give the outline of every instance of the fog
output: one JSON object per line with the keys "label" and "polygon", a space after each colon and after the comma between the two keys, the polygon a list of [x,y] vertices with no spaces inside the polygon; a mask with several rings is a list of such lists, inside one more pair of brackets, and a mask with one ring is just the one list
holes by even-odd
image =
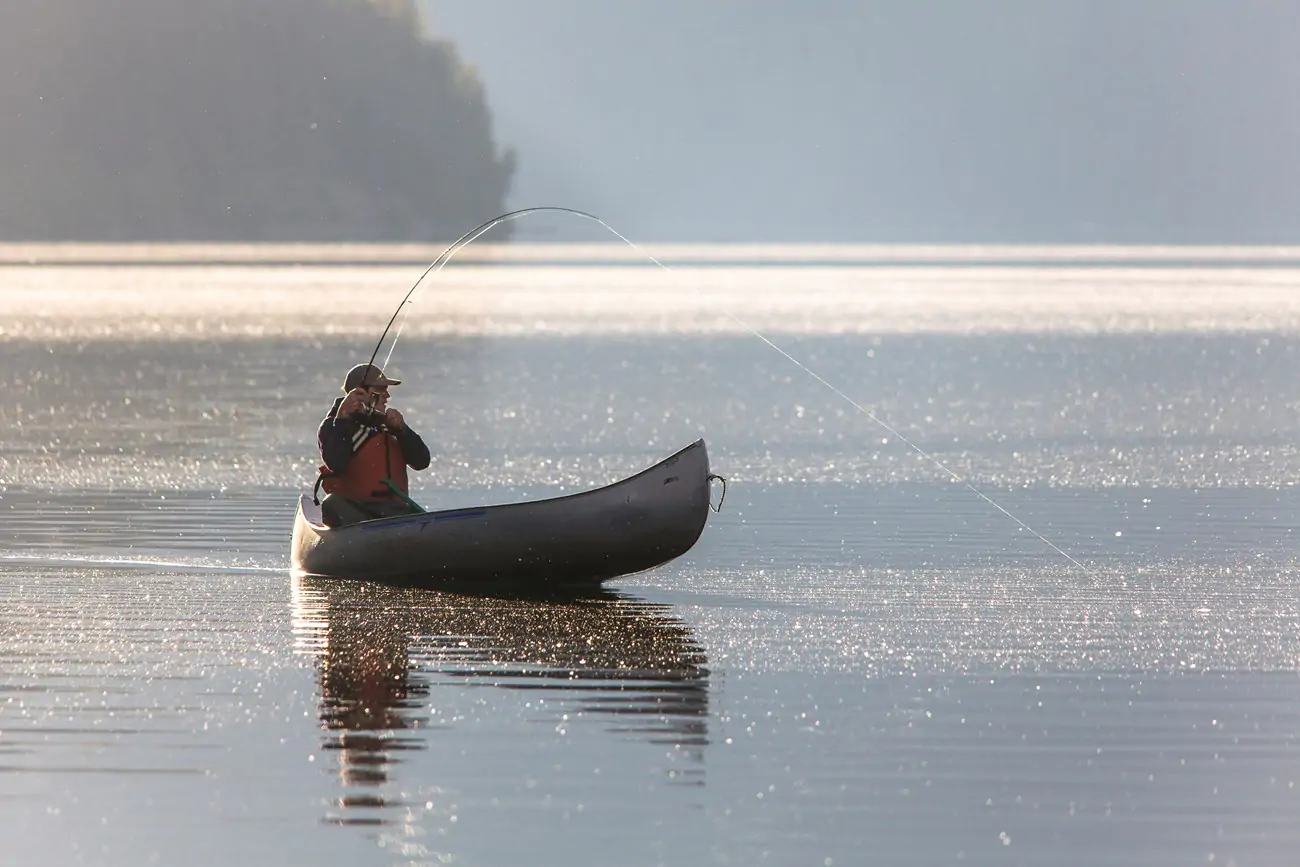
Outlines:
{"label": "fog", "polygon": [[[1300,28],[1300,5],[1269,0],[1032,0],[852,2],[629,0],[257,0],[8,0],[0,5],[0,240],[445,241],[507,207],[557,205],[593,211],[632,238],[653,241],[719,242],[1300,243],[1300,59],[1291,42]],[[594,240],[598,226],[555,218],[511,224],[519,240]]]}
{"label": "fog", "polygon": [[1300,5],[1277,2],[1034,0],[971,3],[742,0],[634,0],[612,3],[595,0],[426,0],[426,25],[451,40],[481,75],[501,141],[517,150],[519,161],[509,200],[513,205],[558,204],[591,209],[636,238],[681,241],[1284,242],[1300,240],[1300,212],[1294,204],[1300,185],[1300,59],[1292,42],[1300,27]]}

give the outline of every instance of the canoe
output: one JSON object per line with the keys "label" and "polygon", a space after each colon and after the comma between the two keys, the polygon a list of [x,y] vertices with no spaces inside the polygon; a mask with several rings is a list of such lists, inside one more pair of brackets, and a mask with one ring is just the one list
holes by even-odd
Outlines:
{"label": "canoe", "polygon": [[444,586],[449,584],[518,585],[596,585],[608,579],[661,565],[687,552],[701,536],[710,507],[710,476],[706,446],[701,439],[648,469],[614,484],[572,495],[534,501],[420,513],[365,521],[333,529],[323,524],[320,508],[304,495],[299,501],[292,539],[292,567],[295,575],[379,580],[413,586]]}

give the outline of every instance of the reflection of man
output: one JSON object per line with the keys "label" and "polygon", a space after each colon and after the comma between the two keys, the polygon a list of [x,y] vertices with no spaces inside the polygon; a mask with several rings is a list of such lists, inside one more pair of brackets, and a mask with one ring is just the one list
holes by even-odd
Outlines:
{"label": "reflection of man", "polygon": [[320,664],[321,722],[336,735],[332,746],[338,750],[339,770],[344,786],[380,786],[388,781],[387,767],[394,759],[388,754],[395,750],[424,748],[423,741],[393,736],[396,731],[419,728],[428,687],[421,677],[413,677],[407,651],[407,637],[377,621],[383,610],[354,612],[345,630],[330,629],[328,649]]}
{"label": "reflection of man", "polygon": [[390,387],[401,382],[387,378],[381,369],[370,363],[352,367],[345,378],[343,386],[345,396],[336,400],[318,429],[318,441],[322,460],[320,484],[326,495],[321,504],[326,524],[336,526],[361,520],[404,514],[416,510],[408,497],[407,466],[420,471],[430,464],[429,450],[419,435],[407,425],[402,414],[387,405]]}
{"label": "reflection of man", "polygon": [[335,821],[347,824],[386,821],[385,811],[406,811],[401,794],[413,785],[398,773],[405,754],[430,748],[430,696],[435,681],[440,688],[440,728],[451,728],[458,708],[476,704],[475,686],[541,689],[549,713],[577,712],[620,732],[679,747],[666,753],[675,779],[691,784],[702,779],[704,750],[709,742],[709,674],[704,650],[669,607],[603,593],[588,597],[548,600],[508,599],[297,576],[293,579],[296,646],[314,655],[318,673],[320,722],[325,734],[322,749],[335,758],[343,791]]}

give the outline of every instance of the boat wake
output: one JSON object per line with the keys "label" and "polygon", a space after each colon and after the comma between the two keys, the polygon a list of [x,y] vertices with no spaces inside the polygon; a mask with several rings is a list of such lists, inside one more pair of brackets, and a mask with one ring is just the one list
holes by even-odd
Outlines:
{"label": "boat wake", "polygon": [[20,565],[50,565],[91,566],[101,568],[114,568],[201,574],[206,573],[229,574],[286,574],[289,566],[264,566],[243,564],[239,565],[190,561],[104,556],[83,556],[17,552],[0,554],[0,563]]}

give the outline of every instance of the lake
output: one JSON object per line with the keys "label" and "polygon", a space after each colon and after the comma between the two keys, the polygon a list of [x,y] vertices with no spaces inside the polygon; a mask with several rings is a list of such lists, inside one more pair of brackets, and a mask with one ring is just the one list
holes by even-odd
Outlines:
{"label": "lake", "polygon": [[493,598],[292,577],[286,566],[295,499],[315,481],[315,427],[436,248],[0,248],[0,719],[0,826],[12,864],[724,864],[1291,865],[1300,846],[1300,376],[1300,254],[1288,249],[932,248],[661,248],[665,271],[624,250],[519,245],[481,250],[437,274],[410,306],[386,372],[403,380],[392,400],[432,447],[434,465],[412,477],[415,499],[444,508],[564,494],[618,480],[703,436],[728,496],[688,555],[580,598]]}

